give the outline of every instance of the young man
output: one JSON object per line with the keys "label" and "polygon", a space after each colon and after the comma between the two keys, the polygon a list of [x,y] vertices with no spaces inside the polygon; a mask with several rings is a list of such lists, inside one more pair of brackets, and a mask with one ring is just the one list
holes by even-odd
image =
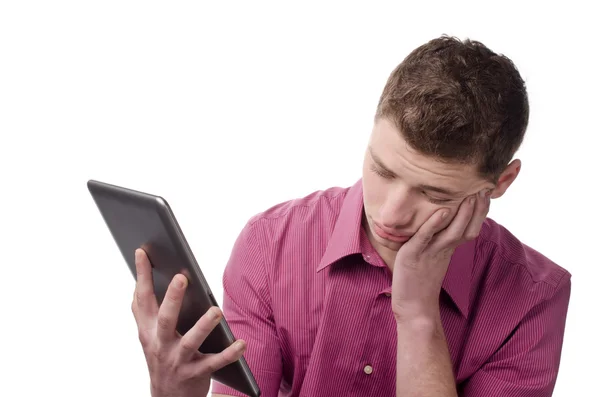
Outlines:
{"label": "young man", "polygon": [[[175,324],[186,279],[177,275],[160,309],[154,299],[149,264],[143,252],[137,252],[138,280],[133,308],[148,363],[154,396],[206,396],[210,383],[210,373],[244,355],[265,397],[288,396],[434,396],[438,397],[551,396],[558,371],[570,291],[570,273],[520,241],[499,224],[486,217],[492,199],[501,197],[518,175],[522,163],[513,156],[521,144],[528,122],[528,101],[524,83],[511,61],[476,42],[458,40],[443,36],[415,49],[392,73],[382,93],[365,157],[362,178],[350,188],[332,188],[275,206],[252,218],[241,232],[225,270],[223,312],[237,338],[243,340],[219,354],[204,356],[195,351],[219,320],[219,312],[213,308],[185,336],[176,335]],[[243,396],[230,388],[214,382],[213,395]]]}

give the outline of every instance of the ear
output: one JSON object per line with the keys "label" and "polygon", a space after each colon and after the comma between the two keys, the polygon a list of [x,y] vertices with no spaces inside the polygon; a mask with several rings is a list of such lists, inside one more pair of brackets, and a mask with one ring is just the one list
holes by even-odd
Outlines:
{"label": "ear", "polygon": [[521,162],[519,159],[515,159],[507,166],[500,176],[497,183],[495,188],[492,191],[491,198],[498,198],[502,196],[514,181],[517,177],[520,171],[521,167]]}

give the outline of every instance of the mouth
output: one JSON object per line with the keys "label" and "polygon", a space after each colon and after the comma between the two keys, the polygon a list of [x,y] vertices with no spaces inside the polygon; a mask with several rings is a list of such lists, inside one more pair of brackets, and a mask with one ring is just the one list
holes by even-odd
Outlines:
{"label": "mouth", "polygon": [[400,235],[392,233],[388,231],[378,224],[374,222],[374,226],[375,232],[378,236],[386,240],[401,243],[408,241],[412,236],[410,235]]}

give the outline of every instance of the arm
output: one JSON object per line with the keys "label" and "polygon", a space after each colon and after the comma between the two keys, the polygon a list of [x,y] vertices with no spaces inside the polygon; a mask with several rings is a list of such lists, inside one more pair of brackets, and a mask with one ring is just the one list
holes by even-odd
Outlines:
{"label": "arm", "polygon": [[396,395],[404,397],[457,397],[457,393],[452,366],[439,312],[439,297],[443,281],[452,255],[457,246],[464,242],[474,239],[478,235],[489,208],[489,195],[483,191],[476,196],[467,197],[455,212],[454,216],[450,216],[450,209],[443,208],[435,212],[419,229],[414,236],[399,249],[394,262],[392,286],[392,310],[396,319],[398,337]]}
{"label": "arm", "polygon": [[397,396],[424,396],[457,397],[454,374],[447,344],[439,315],[431,315],[398,323],[397,330],[398,339],[397,352],[397,363],[396,390]]}
{"label": "arm", "polygon": [[459,396],[464,397],[551,397],[554,389],[559,369],[566,320],[571,288],[570,274],[566,272],[553,295],[532,308],[502,347],[474,374],[459,387]]}
{"label": "arm", "polygon": [[[272,311],[269,282],[270,277],[266,268],[267,261],[263,253],[267,251],[266,240],[263,233],[261,220],[246,225],[235,242],[231,256],[223,273],[223,285],[224,295],[222,312],[236,339],[243,339],[247,346],[244,356],[261,390],[261,397],[275,397],[278,393],[282,375],[282,359],[280,349],[280,344]],[[244,395],[215,381],[211,391],[214,396],[236,396],[243,397]]]}
{"label": "arm", "polygon": [[532,307],[513,332],[510,337],[478,371],[456,388],[447,346],[441,325],[438,300],[441,287],[451,256],[458,244],[474,239],[478,234],[489,208],[489,195],[480,195],[476,201],[464,200],[452,221],[437,211],[420,229],[416,235],[399,249],[394,265],[392,289],[392,309],[398,325],[397,382],[397,395],[405,397],[551,397],[558,372],[570,292],[570,274],[566,273],[553,291],[541,302],[532,302]]}

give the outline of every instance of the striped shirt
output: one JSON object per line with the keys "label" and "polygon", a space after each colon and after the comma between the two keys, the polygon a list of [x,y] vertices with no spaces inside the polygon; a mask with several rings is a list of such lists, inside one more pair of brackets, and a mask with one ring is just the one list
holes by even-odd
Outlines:
{"label": "striped shirt", "polygon": [[[368,396],[375,397],[395,397],[397,333],[390,302],[392,276],[382,259],[371,245],[361,224],[363,208],[362,183],[358,182],[349,188],[335,187],[277,205],[253,217],[246,225],[236,241],[223,276],[224,297],[222,309],[235,337],[247,341],[245,357],[264,397]],[[451,259],[440,296],[440,312],[451,357],[459,396],[468,397],[521,396],[534,397],[551,396],[558,373],[565,323],[570,294],[570,273],[519,240],[499,224],[487,218],[478,238],[458,247]],[[213,393],[237,396],[244,395],[217,382],[213,382]]]}

